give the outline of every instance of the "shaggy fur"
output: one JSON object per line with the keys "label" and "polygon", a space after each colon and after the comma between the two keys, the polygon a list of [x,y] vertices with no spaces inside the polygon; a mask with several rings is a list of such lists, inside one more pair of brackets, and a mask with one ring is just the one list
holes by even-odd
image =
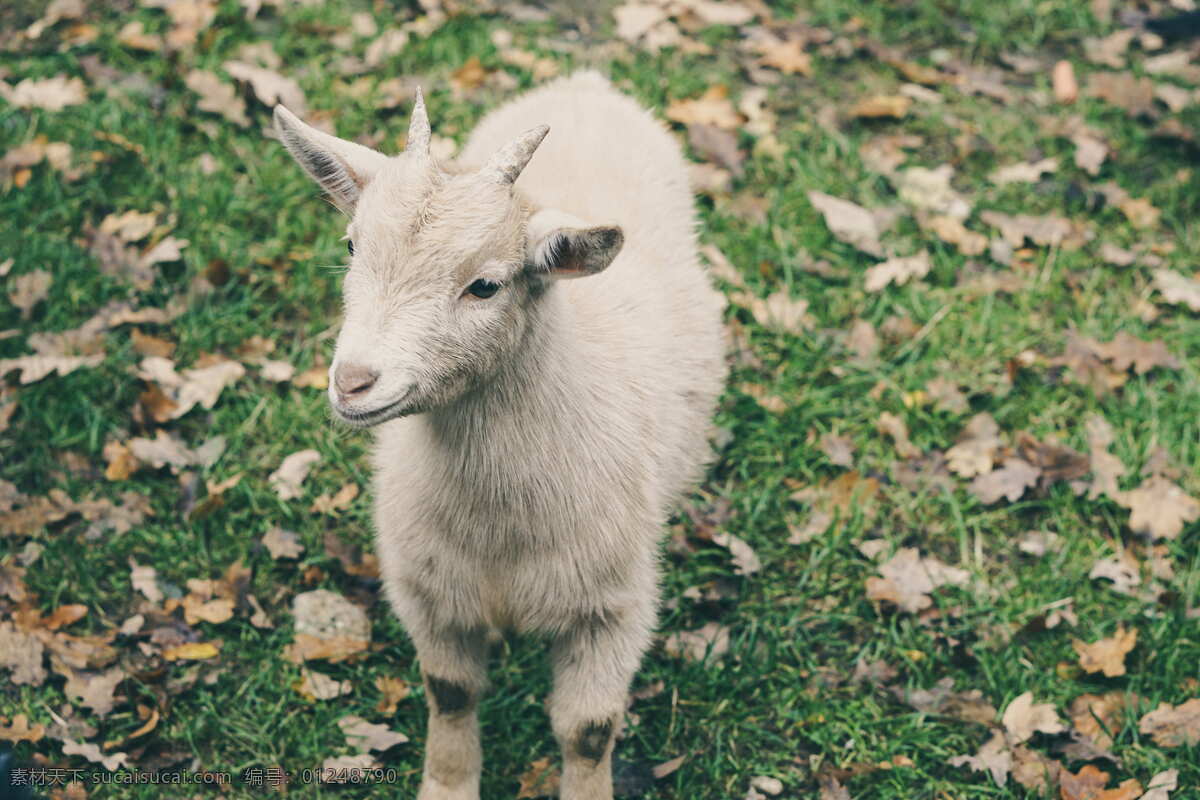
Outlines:
{"label": "shaggy fur", "polygon": [[[610,800],[612,737],[622,719],[628,687],[656,627],[658,542],[666,515],[702,474],[711,415],[725,376],[721,300],[697,261],[694,213],[683,156],[674,140],[653,117],[595,73],[580,73],[528,93],[489,115],[474,132],[456,164],[438,164],[426,153],[428,138],[418,129],[406,153],[390,159],[312,130],[284,110],[276,113],[282,139],[304,167],[354,215],[348,229],[356,251],[344,287],[346,314],[331,372],[349,364],[379,375],[364,392],[329,391],[336,414],[354,425],[378,425],[374,485],[376,539],[386,594],[417,648],[431,709],[421,800],[477,800],[481,753],[475,707],[486,686],[487,637],[499,629],[544,636],[550,644],[555,683],[548,710],[565,759],[560,794],[566,800]],[[495,296],[480,300],[468,288],[479,278],[502,284]]]}

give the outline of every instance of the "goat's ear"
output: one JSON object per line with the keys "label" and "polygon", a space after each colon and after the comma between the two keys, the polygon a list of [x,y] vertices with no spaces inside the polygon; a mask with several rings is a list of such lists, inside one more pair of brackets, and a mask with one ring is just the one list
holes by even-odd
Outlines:
{"label": "goat's ear", "polygon": [[623,230],[617,225],[592,226],[568,214],[551,210],[542,210],[533,214],[527,225],[526,260],[533,274],[549,278],[567,278],[582,277],[599,273],[608,267],[620,252],[624,242]]}
{"label": "goat's ear", "polygon": [[348,213],[352,213],[362,190],[387,159],[385,155],[364,146],[332,136],[307,125],[282,105],[275,105],[274,122],[281,141],[299,164],[330,196],[338,207]]}

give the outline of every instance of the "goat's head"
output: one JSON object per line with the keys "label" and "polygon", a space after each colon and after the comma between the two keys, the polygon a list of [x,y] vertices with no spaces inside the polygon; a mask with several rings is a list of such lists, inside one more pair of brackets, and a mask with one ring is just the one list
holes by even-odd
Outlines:
{"label": "goat's head", "polygon": [[436,161],[429,152],[431,131],[422,96],[418,89],[405,151],[393,158],[311,128],[280,105],[275,108],[276,129],[290,153],[351,219],[347,228],[351,261],[343,286],[345,317],[331,367],[329,397],[337,417],[360,428],[447,404],[496,372],[498,366],[521,344],[537,303],[553,279],[591,275],[606,268],[622,247],[623,235],[616,226],[590,227],[578,219],[554,210],[535,209],[512,186],[549,130],[547,126],[534,127],[500,150],[481,168],[470,171]]}

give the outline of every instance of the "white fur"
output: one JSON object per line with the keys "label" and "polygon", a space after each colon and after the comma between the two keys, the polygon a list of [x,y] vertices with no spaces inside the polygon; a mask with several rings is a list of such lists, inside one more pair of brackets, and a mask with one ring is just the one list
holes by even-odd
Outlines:
{"label": "white fur", "polygon": [[[548,637],[556,673],[550,715],[565,754],[562,796],[568,800],[611,799],[611,739],[597,723],[620,724],[629,684],[657,622],[658,542],[666,515],[702,474],[711,414],[725,377],[722,302],[697,261],[694,211],[682,153],[661,124],[597,73],[576,74],[521,96],[482,120],[455,165],[437,165],[415,150],[388,160],[361,190],[348,231],[357,250],[346,280],[346,319],[333,365],[359,363],[380,374],[377,384],[361,399],[330,395],[338,415],[367,414],[401,400],[377,429],[374,487],[376,538],[386,594],[416,645],[432,703],[422,800],[478,798],[480,748],[473,702],[486,687],[484,656],[490,631],[509,630]],[[624,244],[607,270],[578,280],[558,281],[545,243],[558,232],[615,224],[624,232]],[[513,187],[473,171],[536,124],[551,128]],[[470,698],[468,709],[438,714],[437,685],[430,678],[462,687]],[[481,275],[505,284],[487,301],[463,293]],[[287,119],[291,140],[312,143]]]}

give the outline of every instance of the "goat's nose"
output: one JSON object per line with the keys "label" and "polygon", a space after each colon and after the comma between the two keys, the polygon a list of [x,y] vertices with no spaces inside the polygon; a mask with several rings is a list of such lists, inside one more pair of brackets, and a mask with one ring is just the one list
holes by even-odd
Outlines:
{"label": "goat's nose", "polygon": [[335,372],[334,380],[336,389],[341,396],[346,397],[364,394],[371,389],[377,380],[379,373],[361,364],[345,363],[338,366]]}

